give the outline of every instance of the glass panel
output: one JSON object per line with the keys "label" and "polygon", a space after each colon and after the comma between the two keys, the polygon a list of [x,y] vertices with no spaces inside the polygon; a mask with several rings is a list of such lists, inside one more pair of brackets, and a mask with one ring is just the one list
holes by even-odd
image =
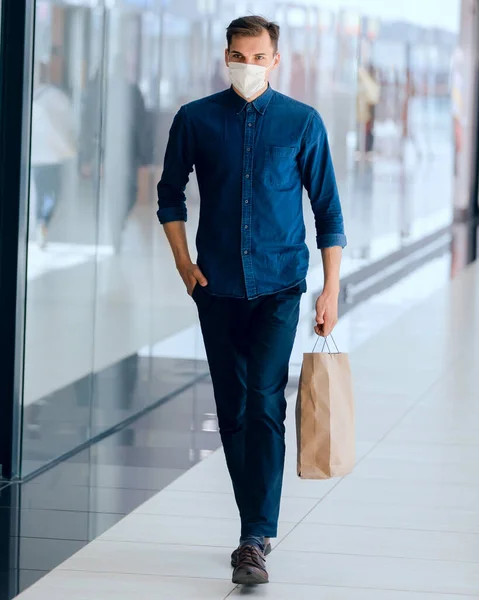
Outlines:
{"label": "glass panel", "polygon": [[[52,0],[39,0],[36,5],[34,81],[32,114],[31,150],[30,226],[28,248],[28,279],[26,324],[23,469],[25,475],[89,439],[91,414],[94,309],[96,261],[97,199],[99,154],[100,104],[86,111],[83,100],[87,74],[98,69],[101,53],[96,41],[102,29],[102,12],[89,1],[87,6],[60,4]],[[85,167],[85,154],[88,158],[88,173]],[[87,131],[89,136],[87,145],[84,138]]]}

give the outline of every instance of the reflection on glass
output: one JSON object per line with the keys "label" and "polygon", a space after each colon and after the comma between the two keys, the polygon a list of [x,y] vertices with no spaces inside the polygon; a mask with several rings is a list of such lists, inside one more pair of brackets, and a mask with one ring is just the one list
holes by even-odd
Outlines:
{"label": "reflection on glass", "polygon": [[37,238],[40,247],[44,249],[47,243],[48,231],[53,215],[61,199],[62,191],[62,178],[69,163],[77,154],[77,143],[72,102],[68,95],[56,84],[52,62],[38,62],[35,68],[36,79],[33,92],[31,161],[33,181],[35,185],[36,199],[36,216]]}

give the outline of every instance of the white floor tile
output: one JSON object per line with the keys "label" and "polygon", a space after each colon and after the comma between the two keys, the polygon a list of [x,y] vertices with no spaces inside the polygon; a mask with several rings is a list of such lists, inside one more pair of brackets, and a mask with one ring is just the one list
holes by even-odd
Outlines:
{"label": "white floor tile", "polygon": [[405,411],[401,411],[400,415],[395,412],[392,414],[379,415],[375,414],[373,410],[369,408],[369,415],[367,410],[363,410],[357,411],[356,417],[355,430],[356,439],[359,441],[378,441],[386,435],[397,423]]}
{"label": "white floor tile", "polygon": [[376,445],[376,443],[371,441],[364,441],[356,440],[356,460],[358,461],[362,459],[371,452]]}
{"label": "white floor tile", "polygon": [[381,589],[354,589],[350,587],[334,587],[319,585],[309,585],[287,584],[270,583],[253,589],[249,592],[241,587],[236,588],[228,598],[247,597],[276,600],[389,600],[472,600],[478,596],[464,595],[441,595],[440,599],[435,592],[429,593],[403,592]]}
{"label": "white floor tile", "polygon": [[468,446],[436,443],[393,441],[389,439],[383,439],[379,445],[375,446],[370,455],[371,458],[414,461],[418,463],[431,463],[442,465],[444,468],[445,477],[447,477],[448,472],[454,469],[455,465],[462,464],[470,470],[471,472],[475,470],[479,461],[479,447],[471,445]]}
{"label": "white floor tile", "polygon": [[[360,555],[452,561],[479,562],[479,535],[475,534],[377,528],[308,524],[299,524],[277,547],[281,550],[304,552],[315,552],[337,554],[353,554]],[[298,560],[302,560],[299,553]]]}
{"label": "white floor tile", "polygon": [[[422,371],[413,371],[402,369],[396,365],[391,365],[388,357],[387,348],[382,350],[378,349],[378,356],[381,356],[381,362],[374,366],[352,366],[353,380],[355,395],[363,395],[368,393],[395,394],[406,394],[412,398],[418,399],[430,389],[433,384],[437,382],[440,376],[440,372],[426,370]],[[394,344],[393,339],[388,344]]]}
{"label": "white floor tile", "polygon": [[148,575],[136,575],[104,573],[76,572],[60,570],[56,570],[19,596],[23,600],[84,600],[88,599],[101,600],[130,600],[134,598],[145,600],[223,600],[234,587],[229,581],[210,579],[193,579],[173,577],[164,577]]}
{"label": "white floor tile", "polygon": [[231,580],[230,553],[228,549],[215,547],[167,545],[143,543],[122,543],[114,541],[94,541],[57,568],[61,570],[67,570],[124,574],[139,574],[194,578]]}
{"label": "white floor tile", "polygon": [[327,497],[304,519],[303,524],[316,523],[363,527],[372,527],[451,532],[479,534],[479,514],[476,509],[472,510],[461,510],[449,508],[424,507],[393,503],[374,503],[360,502],[356,500],[339,500],[335,498]]}
{"label": "white floor tile", "polygon": [[338,478],[326,480],[303,480],[298,477],[295,471],[285,471],[283,486],[283,498],[309,498],[319,500],[329,493],[338,485],[341,480]]}
{"label": "white floor tile", "polygon": [[188,471],[169,486],[168,490],[220,493],[232,494],[232,486],[226,466],[224,456],[215,453],[210,457],[201,463]]}
{"label": "white floor tile", "polygon": [[479,439],[477,435],[477,427],[474,425],[467,429],[460,427],[451,426],[450,428],[445,427],[433,427],[421,423],[417,424],[406,423],[402,423],[387,435],[387,441],[400,441],[407,442],[454,444],[468,446],[475,446],[479,447]]}
{"label": "white floor tile", "polygon": [[368,557],[360,556],[286,552],[278,549],[273,552],[269,561],[270,575],[271,580],[277,583],[293,583],[314,585],[345,586],[356,588],[375,588],[389,590],[424,592],[434,592],[438,594],[462,594],[479,595],[479,571],[477,563],[452,562],[396,558]]}
{"label": "white floor tile", "polygon": [[467,486],[451,485],[446,481],[442,483],[404,482],[391,480],[363,479],[347,477],[330,493],[331,500],[349,500],[353,501],[385,504],[404,504],[412,507],[417,506],[428,508],[449,508],[467,510],[476,510],[479,503],[479,486]]}
{"label": "white floor tile", "polygon": [[368,457],[360,462],[349,477],[356,478],[370,478],[401,481],[413,481],[438,483],[445,482],[450,484],[479,485],[479,469],[470,464],[458,462],[446,466],[438,462],[432,463],[426,461],[379,458]]}
{"label": "white floor tile", "polygon": [[[138,543],[187,545],[192,546],[218,546],[233,550],[237,545],[240,535],[240,519],[225,519],[162,515],[148,515],[135,513],[120,522],[98,538],[103,541],[133,542]],[[280,522],[279,526],[278,539],[282,539],[296,524]]]}
{"label": "white floor tile", "polygon": [[155,496],[138,508],[135,512],[136,514],[181,516],[226,519],[234,519],[238,518],[238,511],[233,494],[201,492],[177,490],[170,487]]}

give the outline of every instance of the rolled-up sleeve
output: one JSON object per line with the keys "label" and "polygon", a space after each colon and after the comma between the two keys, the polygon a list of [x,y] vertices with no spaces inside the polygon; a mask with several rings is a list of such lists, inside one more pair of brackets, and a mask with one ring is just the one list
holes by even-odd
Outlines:
{"label": "rolled-up sleeve", "polygon": [[344,231],[344,222],[326,130],[319,114],[315,111],[312,115],[302,141],[302,145],[299,159],[303,184],[308,193],[315,219],[317,247],[321,249],[336,246],[346,247],[347,241]]}
{"label": "rolled-up sleeve", "polygon": [[184,105],[175,117],[170,130],[169,139],[166,151],[162,176],[157,186],[158,198],[158,208],[157,215],[161,224],[176,221],[187,221],[186,197],[185,191],[189,176],[193,169],[194,161],[193,142],[189,125],[186,107]]}

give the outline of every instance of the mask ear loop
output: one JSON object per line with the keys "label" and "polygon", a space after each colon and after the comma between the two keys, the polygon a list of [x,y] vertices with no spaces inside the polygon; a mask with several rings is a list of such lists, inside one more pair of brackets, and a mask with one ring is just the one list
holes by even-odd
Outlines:
{"label": "mask ear loop", "polygon": [[273,58],[273,60],[271,64],[269,65],[268,70],[272,69],[272,68],[275,64],[278,54],[279,53],[276,53]]}

